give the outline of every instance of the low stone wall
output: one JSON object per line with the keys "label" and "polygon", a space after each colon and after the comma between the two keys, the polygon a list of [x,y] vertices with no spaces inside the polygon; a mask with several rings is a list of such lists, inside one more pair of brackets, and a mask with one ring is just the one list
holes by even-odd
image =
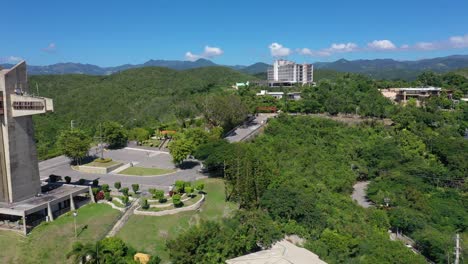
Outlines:
{"label": "low stone wall", "polygon": [[122,212],[124,212],[126,208],[121,207],[123,208],[117,206],[111,202],[110,202],[106,200],[101,200],[97,202],[100,203],[107,204],[109,205],[114,209],[118,210]]}
{"label": "low stone wall", "polygon": [[157,212],[147,211],[140,210],[140,205],[136,210],[135,208],[134,214],[138,215],[155,216],[159,216],[176,214],[181,212],[190,211],[196,210],[199,209],[205,200],[205,195],[202,195],[202,198],[196,203],[192,205],[185,207],[177,208],[170,210],[166,210]]}
{"label": "low stone wall", "polygon": [[121,166],[122,166],[122,163],[120,163],[107,167],[102,167],[88,166],[84,165],[78,166],[79,171],[82,172],[87,173],[102,174],[106,174],[112,171]]}

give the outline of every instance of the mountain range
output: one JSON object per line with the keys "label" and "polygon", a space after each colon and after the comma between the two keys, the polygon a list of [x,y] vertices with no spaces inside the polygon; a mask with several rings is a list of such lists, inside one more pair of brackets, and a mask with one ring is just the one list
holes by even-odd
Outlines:
{"label": "mountain range", "polygon": [[[454,55],[450,56],[410,61],[399,61],[391,59],[355,60],[350,60],[342,59],[332,62],[318,62],[314,63],[315,69],[324,69],[345,72],[362,73],[378,79],[413,79],[423,71],[446,72],[468,67],[468,55]],[[263,62],[259,62],[248,66],[238,65],[233,66],[223,65],[219,65],[207,59],[199,59],[195,61],[161,60],[150,60],[142,64],[128,64],[112,67],[100,67],[96,65],[76,63],[60,63],[44,66],[28,66],[29,75],[62,74],[77,74],[100,75],[107,75],[129,69],[153,66],[164,67],[176,70],[184,70],[212,66],[225,66],[246,73],[253,75],[257,75],[266,72],[269,65]],[[10,68],[12,64],[0,64],[0,67],[6,68]]]}

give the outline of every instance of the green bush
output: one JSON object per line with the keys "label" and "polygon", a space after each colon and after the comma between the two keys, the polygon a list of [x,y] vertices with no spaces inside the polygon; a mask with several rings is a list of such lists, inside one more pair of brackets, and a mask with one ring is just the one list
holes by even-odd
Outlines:
{"label": "green bush", "polygon": [[176,194],[172,196],[173,203],[175,207],[181,207],[183,204],[181,200],[181,198],[180,194]]}
{"label": "green bush", "polygon": [[96,187],[99,185],[99,180],[96,179],[92,181],[92,185]]}
{"label": "green bush", "polygon": [[161,198],[157,201],[160,203],[166,203],[167,202],[167,198],[163,197],[164,198]]}
{"label": "green bush", "polygon": [[122,203],[126,206],[129,202],[129,197],[127,196],[122,196],[121,199]]}
{"label": "green bush", "polygon": [[177,193],[183,193],[184,191],[184,189],[186,182],[181,180],[177,180],[175,183],[175,189]]}
{"label": "green bush", "polygon": [[111,158],[107,158],[101,159],[103,158],[98,158],[94,160],[94,162],[103,163],[107,163],[112,161],[112,160]]}
{"label": "green bush", "polygon": [[111,198],[110,192],[106,191],[104,193],[105,200],[110,201],[112,201],[112,196]]}
{"label": "green bush", "polygon": [[200,182],[196,184],[195,189],[199,191],[200,192],[202,192],[204,188],[204,183]]}
{"label": "green bush", "polygon": [[121,182],[116,182],[115,181],[114,186],[117,190],[120,190],[121,186]]}
{"label": "green bush", "polygon": [[147,199],[142,199],[141,202],[141,207],[146,210],[146,209],[150,209],[148,208],[150,207]]}
{"label": "green bush", "polygon": [[108,184],[103,184],[101,187],[104,192],[109,192],[110,190],[110,188]]}
{"label": "green bush", "polygon": [[80,180],[79,178],[78,184],[80,185],[84,185],[86,181],[85,179],[81,178]]}
{"label": "green bush", "polygon": [[67,184],[70,184],[71,180],[71,177],[69,176],[65,176],[64,178]]}
{"label": "green bush", "polygon": [[128,196],[129,192],[129,188],[127,187],[123,188],[122,187],[121,192],[125,195],[123,196]]}
{"label": "green bush", "polygon": [[153,198],[155,199],[159,199],[157,200],[164,198],[164,191],[162,190],[157,190],[155,189],[153,193],[151,194],[153,194]]}
{"label": "green bush", "polygon": [[193,192],[193,188],[191,187],[185,187],[185,192],[190,196],[192,196]]}
{"label": "green bush", "polygon": [[139,189],[139,184],[132,184],[132,189],[135,194],[137,194],[137,193]]}

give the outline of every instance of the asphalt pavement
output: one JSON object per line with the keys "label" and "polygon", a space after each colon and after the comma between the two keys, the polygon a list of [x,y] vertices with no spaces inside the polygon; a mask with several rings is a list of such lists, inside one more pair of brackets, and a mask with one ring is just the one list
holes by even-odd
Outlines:
{"label": "asphalt pavement", "polygon": [[[164,175],[154,176],[130,176],[114,174],[97,174],[80,172],[72,169],[70,165],[70,159],[64,156],[60,156],[39,163],[40,175],[43,180],[48,178],[50,174],[65,176],[70,176],[73,182],[83,179],[90,181],[97,179],[100,184],[108,184],[112,187],[116,181],[120,181],[122,186],[131,188],[131,184],[140,184],[140,189],[145,190],[149,188],[159,188],[164,189],[174,184],[176,180],[192,181],[207,177],[199,172],[200,166],[196,163],[192,163],[193,166],[188,166],[191,168],[181,169],[177,169],[176,172]],[[153,150],[133,147],[124,149],[104,151],[104,158],[111,158],[116,161],[120,161],[124,163],[135,162],[137,166],[158,168],[165,169],[175,169],[172,159],[169,153],[155,149]]]}

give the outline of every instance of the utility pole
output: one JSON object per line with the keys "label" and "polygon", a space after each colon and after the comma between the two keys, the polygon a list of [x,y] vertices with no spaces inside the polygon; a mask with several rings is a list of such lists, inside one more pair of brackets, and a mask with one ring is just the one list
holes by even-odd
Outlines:
{"label": "utility pole", "polygon": [[460,254],[461,249],[460,246],[460,236],[457,232],[456,236],[456,240],[455,255],[455,262],[453,263],[458,264],[459,264]]}

